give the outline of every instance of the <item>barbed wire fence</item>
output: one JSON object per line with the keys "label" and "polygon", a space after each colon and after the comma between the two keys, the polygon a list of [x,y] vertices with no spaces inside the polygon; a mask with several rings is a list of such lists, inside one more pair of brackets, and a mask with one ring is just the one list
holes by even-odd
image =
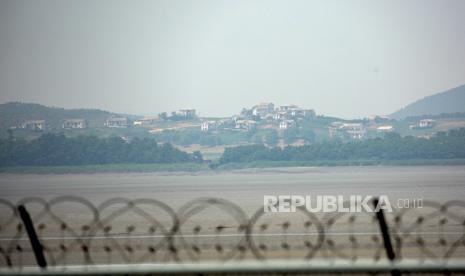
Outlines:
{"label": "barbed wire fence", "polygon": [[263,270],[279,260],[296,261],[299,265],[308,264],[307,269],[338,271],[338,263],[345,263],[345,269],[353,267],[373,272],[385,270],[397,275],[400,271],[434,271],[465,272],[465,201],[452,201],[442,204],[425,200],[422,208],[404,208],[392,212],[314,213],[301,206],[291,213],[267,213],[262,206],[250,216],[239,206],[227,200],[216,198],[201,198],[188,202],[176,211],[164,202],[152,199],[141,199],[113,198],[97,205],[83,198],[74,196],[61,196],[49,200],[33,197],[23,199],[15,203],[0,198],[0,267],[4,273],[24,272],[27,267],[40,267],[48,269],[77,266],[94,267],[101,265],[118,265],[159,264],[149,272],[155,272],[165,264],[190,264],[231,263],[238,269],[240,263],[248,264],[252,261],[261,265],[254,268]]}

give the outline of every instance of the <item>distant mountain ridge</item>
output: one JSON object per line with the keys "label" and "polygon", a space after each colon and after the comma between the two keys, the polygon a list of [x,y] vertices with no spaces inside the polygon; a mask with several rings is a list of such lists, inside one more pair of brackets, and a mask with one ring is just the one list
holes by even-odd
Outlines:
{"label": "distant mountain ridge", "polygon": [[415,102],[391,114],[390,117],[394,119],[403,119],[407,117],[419,116],[426,115],[436,115],[446,113],[450,113],[465,112],[465,85],[463,85],[458,87],[436,94],[426,97]]}
{"label": "distant mountain ridge", "polygon": [[20,124],[26,120],[45,120],[49,126],[60,128],[63,120],[70,119],[84,119],[88,121],[90,126],[102,126],[106,119],[110,117],[118,116],[118,114],[96,109],[69,109],[54,107],[50,107],[39,104],[31,103],[13,102],[9,102],[4,104],[0,104],[0,128],[4,129],[20,125]]}

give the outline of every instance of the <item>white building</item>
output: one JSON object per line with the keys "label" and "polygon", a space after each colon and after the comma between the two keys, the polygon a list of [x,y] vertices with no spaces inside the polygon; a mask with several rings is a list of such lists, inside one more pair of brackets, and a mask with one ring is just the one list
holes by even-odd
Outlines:
{"label": "white building", "polygon": [[26,120],[21,124],[20,128],[36,131],[41,131],[45,129],[46,125],[45,120]]}
{"label": "white building", "polygon": [[286,114],[286,112],[281,112],[279,111],[273,114],[273,119],[276,120],[281,120],[285,118]]}
{"label": "white building", "polygon": [[376,129],[378,133],[387,133],[392,132],[394,131],[394,127],[391,125],[385,125],[377,127],[377,129]]}
{"label": "white building", "polygon": [[299,107],[296,105],[281,105],[277,110],[275,114],[275,119],[281,119],[285,117],[288,118],[297,118],[310,117],[314,117],[316,112],[312,109],[303,109]]}
{"label": "white building", "polygon": [[358,123],[351,123],[349,124],[344,124],[343,126],[343,130],[348,134],[350,138],[359,140],[365,138],[366,136],[366,130],[364,126],[362,124]]}
{"label": "white building", "polygon": [[252,108],[252,113],[254,116],[258,116],[263,117],[267,115],[268,114],[272,114],[274,111],[274,104],[272,103],[260,103]]}
{"label": "white building", "polygon": [[235,129],[241,129],[250,130],[256,127],[256,122],[252,120],[236,120],[235,123]]}
{"label": "white building", "polygon": [[158,117],[154,116],[147,116],[143,118],[138,120],[135,120],[133,123],[134,126],[150,126],[156,123],[159,119]]}
{"label": "white building", "polygon": [[287,104],[289,105],[283,105],[279,106],[278,111],[282,112],[286,112],[294,109],[298,109],[299,107],[297,105],[293,105]]}
{"label": "white building", "polygon": [[84,119],[67,119],[66,121],[65,119],[62,125],[62,128],[67,129],[83,129],[87,128],[87,121]]}
{"label": "white building", "polygon": [[204,121],[203,123],[202,121],[201,127],[201,131],[208,132],[210,130],[211,130],[217,126],[216,122],[214,121]]}
{"label": "white building", "polygon": [[284,130],[289,128],[293,126],[294,125],[294,121],[290,120],[283,120],[285,121],[281,121],[279,125],[279,129],[283,129]]}
{"label": "white building", "polygon": [[332,122],[329,128],[329,134],[331,138],[337,137],[344,138],[359,140],[366,138],[367,134],[366,129],[361,123],[352,123]]}
{"label": "white building", "polygon": [[310,109],[306,109],[296,108],[295,109],[291,109],[286,113],[291,113],[289,114],[293,117],[314,117],[315,115],[315,114],[314,110]]}
{"label": "white building", "polygon": [[436,122],[435,120],[431,119],[422,119],[424,120],[420,120],[419,125],[420,128],[430,128],[434,127],[434,126]]}
{"label": "white building", "polygon": [[104,125],[107,127],[113,127],[124,128],[128,127],[129,123],[129,120],[125,117],[120,117],[116,118],[111,118],[107,120],[106,121]]}

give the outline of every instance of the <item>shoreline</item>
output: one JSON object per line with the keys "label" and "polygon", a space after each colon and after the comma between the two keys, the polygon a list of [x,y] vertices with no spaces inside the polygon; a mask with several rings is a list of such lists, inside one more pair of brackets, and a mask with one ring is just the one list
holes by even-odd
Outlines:
{"label": "shoreline", "polygon": [[336,161],[332,160],[320,161],[264,161],[245,163],[229,163],[220,165],[211,169],[207,163],[184,163],[162,164],[115,164],[93,165],[52,166],[26,166],[0,167],[0,174],[81,174],[104,173],[204,173],[217,173],[244,170],[255,170],[275,168],[281,168],[344,167],[351,167],[402,166],[406,167],[417,166],[458,166],[465,165],[465,159],[415,159],[411,160],[340,160]]}

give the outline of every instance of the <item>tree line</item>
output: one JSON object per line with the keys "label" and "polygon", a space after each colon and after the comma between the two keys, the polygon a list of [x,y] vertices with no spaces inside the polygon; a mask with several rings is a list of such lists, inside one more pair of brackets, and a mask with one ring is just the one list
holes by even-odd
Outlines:
{"label": "tree line", "polygon": [[447,133],[441,132],[431,139],[418,138],[411,136],[401,137],[399,134],[393,133],[386,134],[385,138],[378,138],[344,143],[340,141],[329,141],[296,147],[290,146],[281,149],[277,147],[272,148],[257,144],[230,148],[226,148],[223,154],[219,160],[219,164],[252,162],[259,161],[313,161],[366,160],[398,160],[421,159],[460,159],[465,158],[465,128],[452,130]]}
{"label": "tree line", "polygon": [[[177,149],[168,143],[158,144],[156,140],[148,138],[137,138],[127,141],[119,137],[100,138],[93,136],[66,137],[62,134],[47,133],[34,140],[15,139],[10,131],[10,136],[5,139],[0,139],[0,166],[35,166],[68,165],[116,164],[129,163],[172,163],[195,162],[202,163],[203,159],[200,151],[190,154]],[[402,137],[398,134],[388,133],[385,137],[345,143],[340,141],[328,141],[302,146],[289,146],[284,148],[274,147],[266,147],[263,143],[259,144],[226,148],[224,152],[216,164],[241,163],[260,161],[319,161],[360,160],[399,160],[422,159],[465,159],[465,128],[448,131],[448,133],[441,132],[431,139],[418,138],[410,136]],[[268,137],[267,140],[276,140],[276,137]]]}
{"label": "tree line", "polygon": [[28,141],[23,139],[19,139],[13,138],[11,134],[9,138],[5,139],[0,139],[0,166],[38,166],[61,165],[81,165],[104,164],[131,163],[170,163],[193,162],[203,162],[202,156],[199,151],[191,154],[179,150],[167,143],[160,145],[153,139],[145,138],[135,138],[130,141],[126,141],[120,137],[100,138],[93,136],[66,137],[62,134],[47,133],[36,139]]}

